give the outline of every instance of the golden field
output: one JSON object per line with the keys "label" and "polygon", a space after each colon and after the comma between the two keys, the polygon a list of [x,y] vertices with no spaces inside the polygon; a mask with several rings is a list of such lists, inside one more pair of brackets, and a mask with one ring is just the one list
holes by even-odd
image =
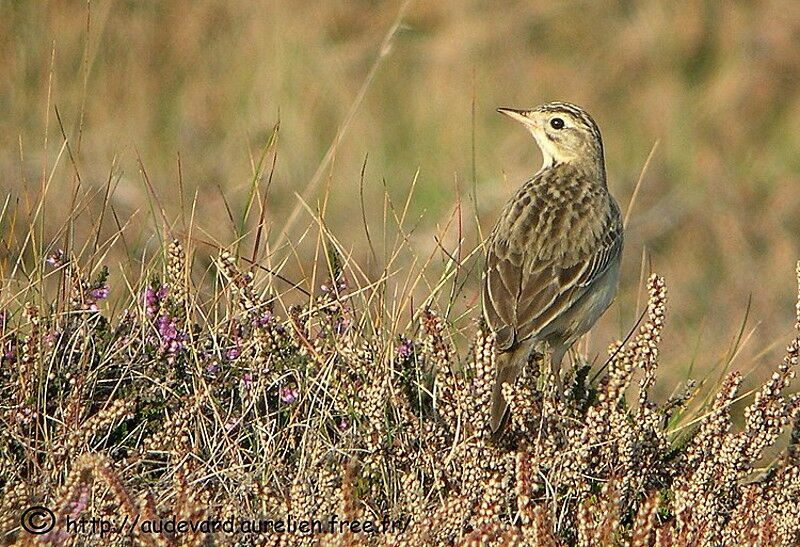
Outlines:
{"label": "golden field", "polygon": [[[796,47],[800,8],[792,1],[725,6],[714,2],[682,2],[673,8],[657,3],[523,3],[445,2],[402,5],[390,2],[97,2],[88,7],[70,2],[0,2],[0,62],[6,75],[0,82],[0,177],[18,213],[16,238],[7,232],[5,273],[44,178],[50,179],[44,238],[55,238],[68,219],[76,168],[81,177],[78,235],[92,233],[89,209],[101,207],[108,178],[113,189],[108,201],[124,224],[131,265],[121,244],[110,250],[109,261],[132,269],[154,242],[153,229],[163,221],[152,214],[139,158],[171,222],[181,218],[177,159],[181,162],[184,220],[191,214],[205,238],[226,246],[242,235],[251,246],[258,214],[240,226],[256,164],[274,125],[280,121],[275,170],[267,202],[266,220],[272,242],[278,241],[300,193],[313,208],[328,191],[327,224],[374,276],[383,264],[371,262],[357,197],[362,163],[367,162],[363,185],[369,223],[378,234],[383,230],[384,188],[401,206],[418,171],[410,212],[413,246],[422,257],[435,250],[438,231],[451,251],[459,238],[452,222],[444,229],[461,196],[464,247],[477,242],[476,216],[485,232],[514,188],[538,168],[538,152],[526,133],[493,112],[498,105],[529,106],[555,99],[580,103],[596,117],[604,135],[610,186],[625,210],[650,150],[656,146],[628,225],[621,297],[594,332],[592,346],[597,353],[634,318],[642,269],[661,272],[673,287],[666,359],[675,375],[707,370],[726,357],[752,298],[746,332],[756,329],[735,363],[746,369],[776,360],[777,342],[790,328],[793,264],[798,255],[799,209],[800,50]],[[304,209],[288,231],[295,240],[311,220]],[[478,286],[477,269],[471,269],[465,299],[472,306]],[[313,248],[286,266],[298,280]],[[64,141],[55,112],[57,107],[75,160],[58,153]],[[100,233],[109,238],[118,228],[107,216]],[[323,157],[333,147],[332,161],[323,164]]]}
{"label": "golden field", "polygon": [[[417,541],[463,542],[530,536],[547,544],[636,543],[636,536],[706,540],[759,530],[751,515],[773,515],[765,538],[792,538],[797,522],[797,445],[783,452],[781,428],[799,415],[790,384],[797,355],[794,327],[800,228],[800,4],[791,0],[758,2],[427,2],[17,1],[0,0],[0,363],[0,392],[6,400],[0,423],[0,486],[8,501],[60,503],[59,518],[89,498],[157,514],[241,508],[253,516],[280,510],[281,495],[322,511],[338,495],[347,516],[389,508],[443,519],[415,529]],[[603,133],[609,184],[627,220],[619,297],[574,354],[574,365],[595,364],[586,392],[548,408],[545,384],[526,376],[519,420],[503,446],[489,445],[461,419],[482,415],[492,342],[478,332],[481,243],[509,195],[539,168],[540,154],[527,133],[494,111],[499,106],[528,107],[554,100],[575,102],[593,114]],[[530,452],[525,445],[534,415],[553,418],[549,453]],[[312,492],[300,483],[309,472],[331,479]],[[0,521],[3,543],[22,538],[9,519]],[[708,502],[693,518],[680,504],[696,498]],[[593,443],[576,465],[558,458]],[[608,345],[638,332],[607,362]],[[626,439],[642,450],[607,446],[604,438]],[[743,485],[768,467],[769,486]],[[429,497],[402,499],[406,481]],[[719,531],[691,525],[717,514]],[[636,413],[634,386],[645,377]],[[397,441],[401,456],[381,452]],[[741,449],[738,461],[718,447]],[[685,390],[688,379],[699,381],[697,393]],[[406,469],[417,457],[420,477]],[[550,489],[538,484],[529,460]],[[765,389],[760,408],[751,394]],[[650,471],[633,478],[644,461]]]}

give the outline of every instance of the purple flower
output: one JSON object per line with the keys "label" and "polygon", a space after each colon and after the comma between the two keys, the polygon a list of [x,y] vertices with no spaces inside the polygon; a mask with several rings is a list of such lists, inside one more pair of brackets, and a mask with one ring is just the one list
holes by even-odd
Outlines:
{"label": "purple flower", "polygon": [[339,421],[338,425],[338,429],[341,431],[345,431],[349,426],[348,421],[343,418]]}
{"label": "purple flower", "polygon": [[98,312],[99,310],[97,305],[97,301],[107,298],[109,294],[109,288],[105,285],[91,289],[85,294],[85,305],[86,309],[92,312]]}
{"label": "purple flower", "polygon": [[213,361],[209,363],[208,363],[206,367],[206,372],[210,374],[215,374],[220,371],[220,366],[218,362],[217,361]]}
{"label": "purple flower", "polygon": [[412,356],[413,352],[413,344],[411,340],[406,338],[402,338],[400,345],[396,349],[396,353],[398,358],[402,360],[408,359]]}
{"label": "purple flower", "polygon": [[109,295],[109,287],[106,285],[102,285],[102,286],[92,289],[89,293],[90,298],[95,301],[106,299]]}
{"label": "purple flower", "polygon": [[162,314],[158,318],[156,322],[160,340],[160,348],[163,353],[167,354],[168,363],[174,361],[174,356],[184,348],[185,335],[179,331],[177,324],[175,319],[166,314]]}
{"label": "purple flower", "polygon": [[253,325],[256,327],[264,328],[268,326],[272,322],[273,316],[271,312],[267,311],[258,317],[253,320]]}
{"label": "purple flower", "polygon": [[174,320],[167,315],[162,315],[157,319],[158,330],[162,340],[173,340],[177,338],[178,334],[177,326]]}
{"label": "purple flower", "polygon": [[233,347],[228,349],[226,352],[226,358],[229,360],[236,360],[241,354],[241,350],[238,344],[237,345]]}
{"label": "purple flower", "polygon": [[280,389],[280,398],[282,402],[286,404],[290,404],[296,401],[299,395],[299,390],[295,387],[285,386]]}
{"label": "purple flower", "polygon": [[251,373],[247,372],[242,375],[242,379],[241,380],[244,387],[248,389],[252,386],[253,380],[253,376]]}
{"label": "purple flower", "polygon": [[151,317],[156,315],[159,309],[161,304],[168,294],[169,288],[167,283],[156,288],[152,286],[148,285],[145,290],[144,297],[144,302],[147,315]]}
{"label": "purple flower", "polygon": [[12,344],[9,344],[4,347],[2,351],[2,355],[0,355],[0,362],[6,362],[10,364],[14,363],[16,359],[15,351]]}
{"label": "purple flower", "polygon": [[155,291],[152,287],[148,286],[145,290],[144,299],[146,310],[148,315],[153,315],[155,312],[157,304],[157,300]]}

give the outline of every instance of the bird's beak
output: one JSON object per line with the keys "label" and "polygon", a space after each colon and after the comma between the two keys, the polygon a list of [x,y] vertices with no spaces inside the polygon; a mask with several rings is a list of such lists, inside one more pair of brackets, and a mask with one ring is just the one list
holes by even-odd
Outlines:
{"label": "bird's beak", "polygon": [[498,108],[497,112],[508,116],[516,121],[521,123],[526,126],[531,126],[534,124],[534,120],[529,117],[530,111],[507,108]]}

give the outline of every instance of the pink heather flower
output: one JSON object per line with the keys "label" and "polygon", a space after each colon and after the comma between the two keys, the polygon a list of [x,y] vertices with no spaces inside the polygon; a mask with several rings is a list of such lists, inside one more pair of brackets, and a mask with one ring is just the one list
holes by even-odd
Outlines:
{"label": "pink heather flower", "polygon": [[155,290],[151,287],[148,286],[145,290],[144,299],[147,315],[154,315],[156,311],[157,301],[155,294]]}
{"label": "pink heather flower", "polygon": [[404,360],[410,358],[413,353],[413,344],[411,340],[406,338],[402,338],[400,345],[396,349],[396,354],[399,359]]}
{"label": "pink heather flower", "polygon": [[273,316],[271,312],[267,311],[262,314],[262,315],[258,317],[253,320],[253,324],[254,326],[263,328],[268,326],[273,320]]}
{"label": "pink heather flower", "polygon": [[109,295],[109,288],[107,285],[103,285],[103,286],[92,289],[89,293],[90,298],[96,301],[106,299]]}
{"label": "pink heather flower", "polygon": [[6,345],[2,351],[2,355],[0,355],[0,362],[6,362],[12,365],[16,361],[16,357],[15,353],[14,348],[11,344]]}
{"label": "pink heather flower", "polygon": [[168,294],[169,290],[168,284],[164,284],[157,288],[148,285],[145,290],[144,297],[144,302],[147,315],[152,317],[156,314],[161,304]]}
{"label": "pink heather flower", "polygon": [[244,387],[249,389],[252,385],[253,381],[253,376],[251,373],[247,372],[242,375],[242,380],[241,380]]}
{"label": "pink heather flower", "polygon": [[280,389],[280,398],[282,402],[286,404],[290,404],[296,401],[299,395],[299,391],[294,387],[285,386]]}
{"label": "pink heather flower", "polygon": [[179,331],[175,319],[166,314],[161,314],[156,321],[159,335],[159,343],[161,351],[167,354],[167,359],[170,363],[174,362],[175,357],[184,347],[185,335]]}
{"label": "pink heather flower", "polygon": [[229,360],[235,360],[239,357],[241,353],[241,348],[237,345],[228,349],[226,352],[226,358]]}
{"label": "pink heather flower", "polygon": [[177,326],[174,320],[167,315],[161,315],[158,319],[157,324],[159,333],[164,341],[171,341],[177,338],[178,334]]}

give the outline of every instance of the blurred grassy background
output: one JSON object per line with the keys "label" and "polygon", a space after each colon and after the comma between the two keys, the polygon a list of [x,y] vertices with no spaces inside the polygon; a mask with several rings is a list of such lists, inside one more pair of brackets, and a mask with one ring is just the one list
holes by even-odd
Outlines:
{"label": "blurred grassy background", "polygon": [[[751,325],[758,328],[734,365],[745,369],[778,360],[793,323],[794,263],[800,255],[800,153],[800,5],[796,1],[734,2],[516,2],[446,1],[412,3],[334,155],[311,204],[330,187],[327,222],[363,265],[370,262],[358,198],[361,165],[369,155],[364,182],[368,221],[381,234],[384,187],[401,205],[418,169],[420,173],[411,207],[412,243],[424,255],[436,247],[434,238],[461,196],[464,204],[463,232],[470,245],[477,239],[472,188],[477,187],[477,212],[483,230],[488,230],[505,199],[539,167],[539,155],[527,133],[493,111],[498,106],[532,106],[550,100],[569,100],[588,108],[603,130],[611,188],[625,210],[650,149],[659,141],[630,220],[620,297],[591,337],[595,353],[633,323],[644,252],[649,267],[665,276],[671,293],[663,361],[680,379],[689,369],[708,370],[727,355],[752,296]],[[124,234],[134,258],[153,246],[154,220],[137,160],[138,154],[170,219],[180,216],[178,154],[187,213],[197,192],[196,223],[206,237],[227,244],[236,237],[222,195],[237,217],[245,207],[254,167],[274,125],[280,120],[277,163],[266,210],[273,243],[342,125],[401,7],[397,1],[260,2],[196,0],[91,2],[0,2],[0,186],[20,210],[19,231],[64,142],[54,112],[57,106],[85,192],[95,191],[91,207],[102,207],[103,191],[110,172],[116,186],[109,202],[122,222],[134,216]],[[75,170],[64,153],[57,165],[48,194],[46,238],[56,236],[68,217]],[[469,278],[463,301],[474,304],[479,279],[475,270]],[[6,235],[1,253],[12,258],[22,239]],[[106,262],[129,264],[126,249],[117,245]],[[86,236],[97,219],[88,213],[76,228]],[[309,222],[307,215],[291,229],[293,240]],[[107,218],[101,230],[107,238],[117,230]],[[456,235],[451,227],[445,240],[452,250]]]}

